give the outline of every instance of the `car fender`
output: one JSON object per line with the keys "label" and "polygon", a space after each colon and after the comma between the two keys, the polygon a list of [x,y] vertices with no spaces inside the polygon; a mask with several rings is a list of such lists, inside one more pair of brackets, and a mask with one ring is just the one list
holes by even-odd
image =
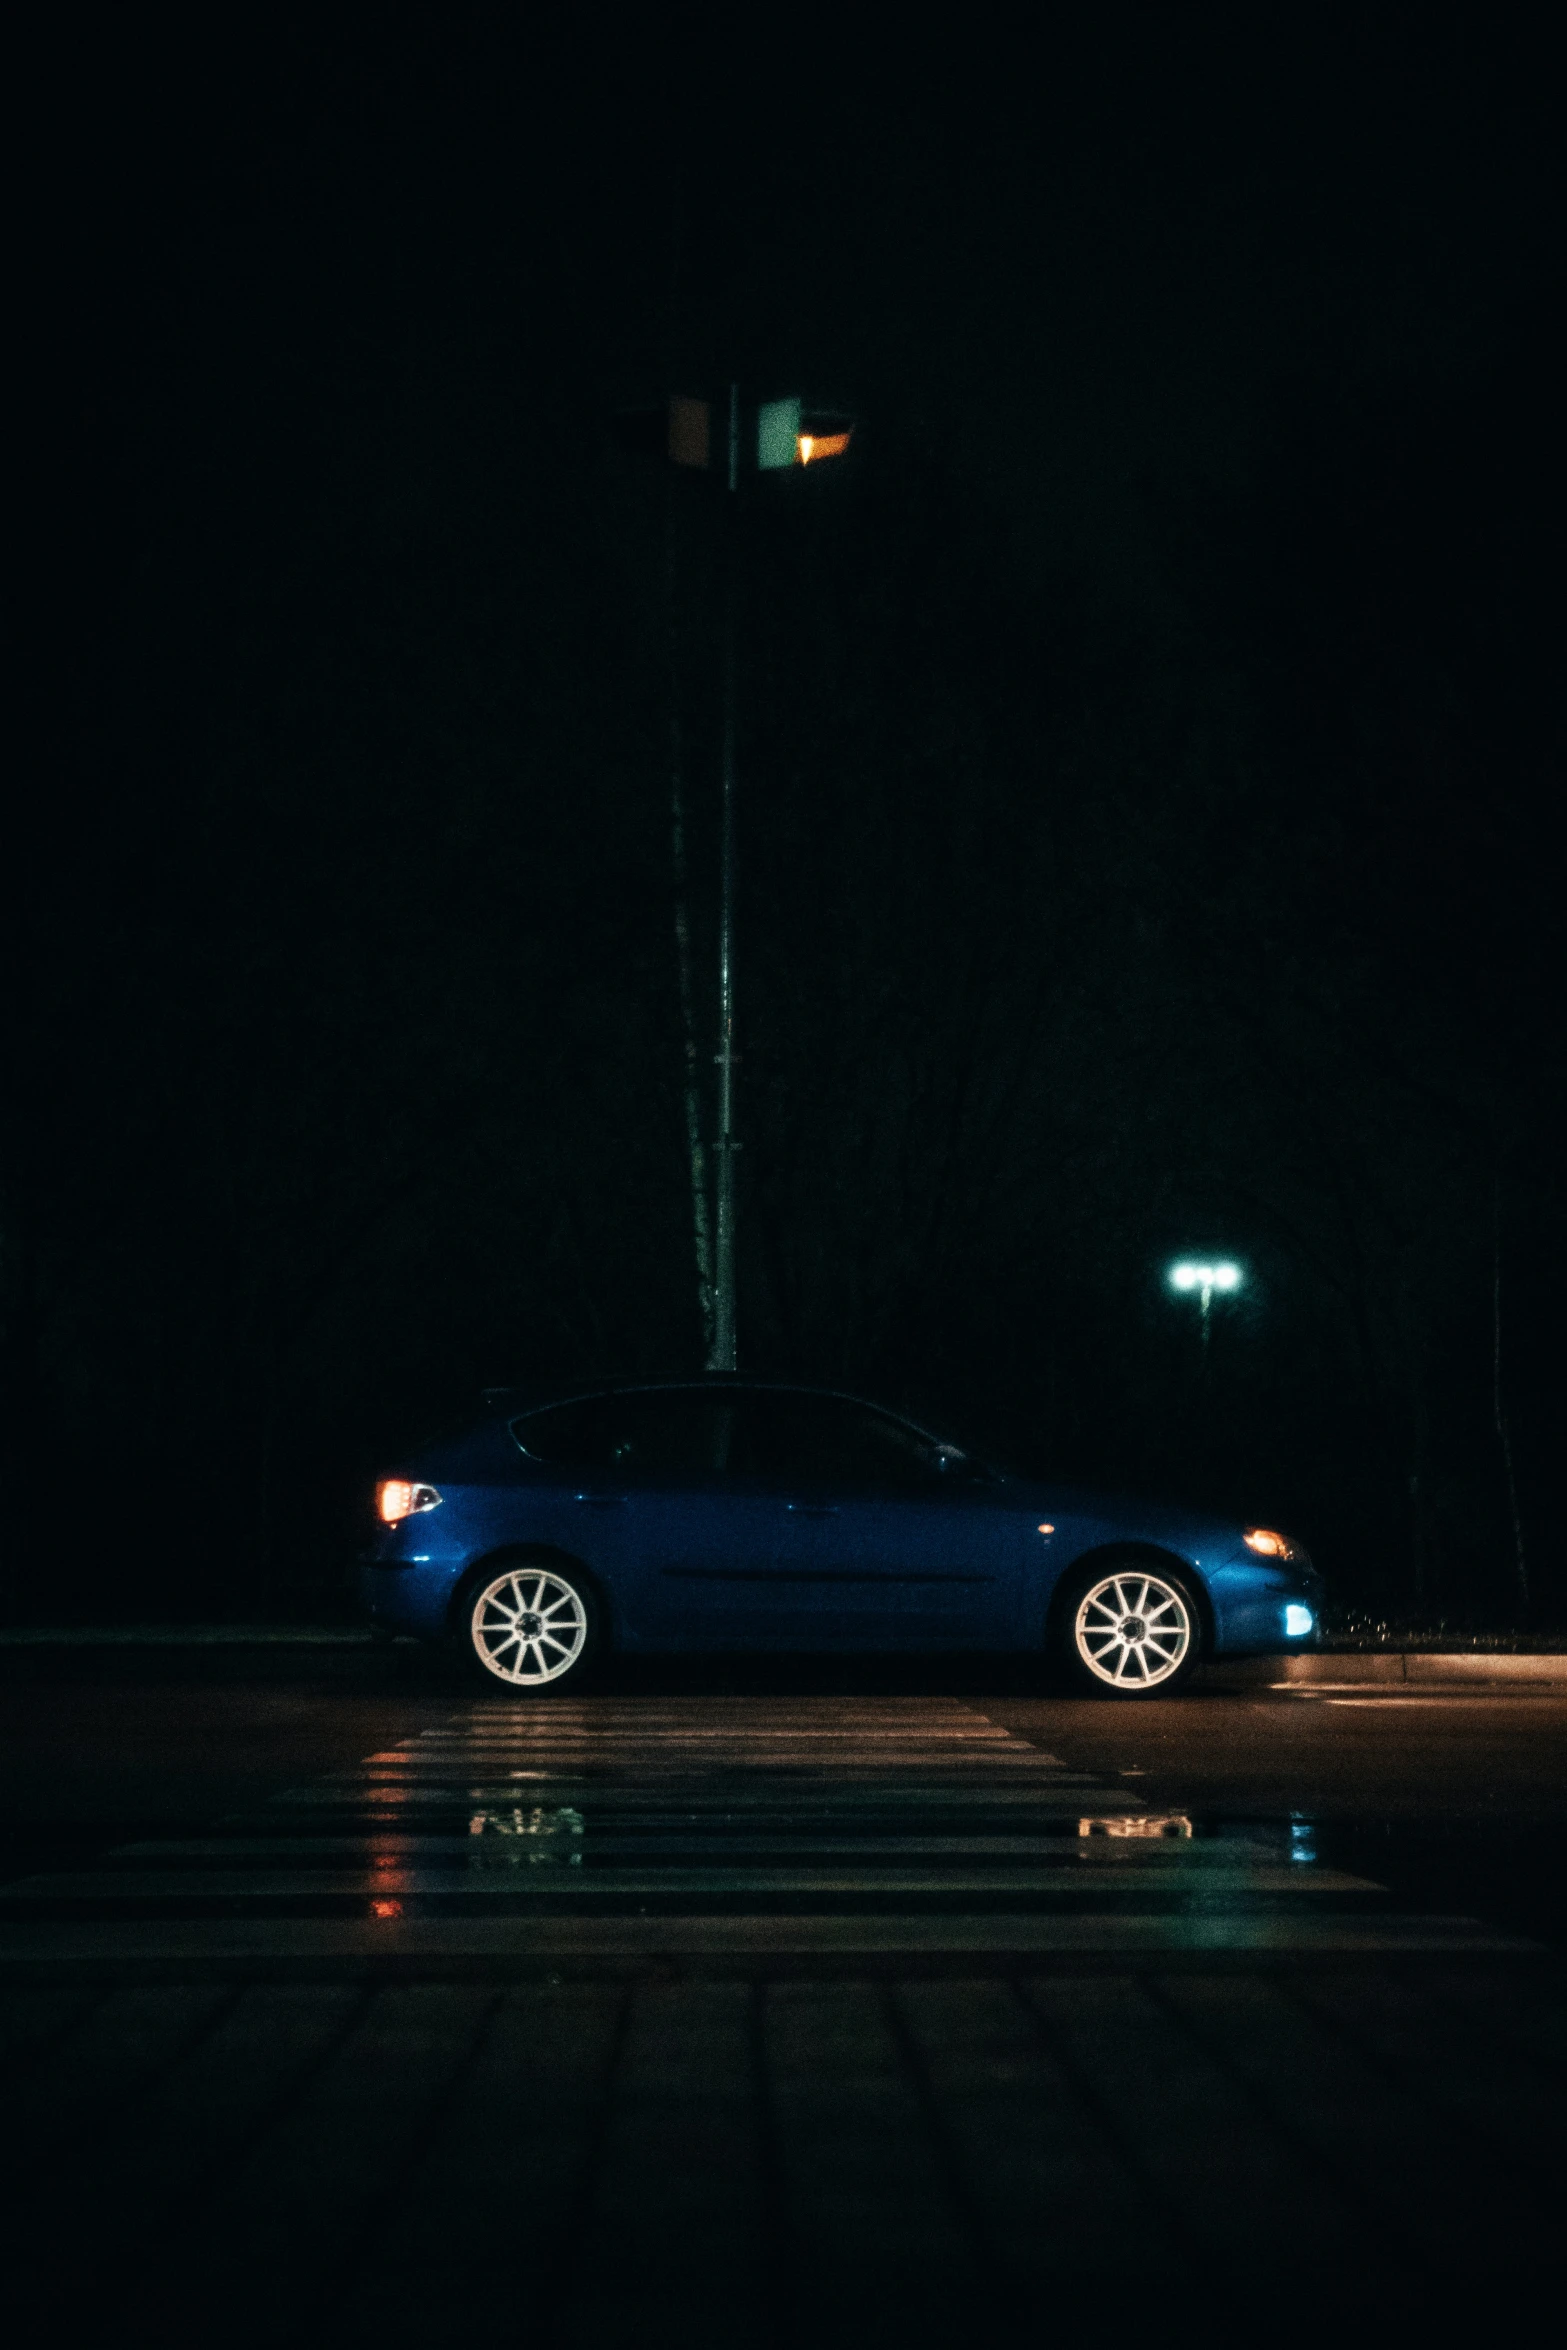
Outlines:
{"label": "car fender", "polygon": [[1213,1603],[1204,1575],[1196,1561],[1169,1546],[1134,1538],[1113,1538],[1087,1543],[1064,1560],[1051,1587],[1043,1635],[1047,1646],[1057,1638],[1066,1609],[1074,1593],[1093,1578],[1095,1571],[1126,1560],[1146,1562],[1151,1570],[1175,1570],[1196,1601],[1202,1651],[1205,1656],[1213,1655],[1216,1631]]}
{"label": "car fender", "polygon": [[605,1652],[612,1652],[617,1645],[615,1612],[606,1585],[586,1562],[560,1547],[542,1543],[512,1543],[499,1546],[471,1563],[456,1580],[448,1597],[445,1628],[449,1636],[456,1636],[465,1604],[479,1585],[510,1565],[554,1566],[571,1572],[590,1589],[598,1609],[600,1632]]}

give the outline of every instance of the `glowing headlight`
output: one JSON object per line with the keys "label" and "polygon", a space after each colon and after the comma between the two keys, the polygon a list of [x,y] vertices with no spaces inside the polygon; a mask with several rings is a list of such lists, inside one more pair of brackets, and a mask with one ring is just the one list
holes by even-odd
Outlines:
{"label": "glowing headlight", "polygon": [[1286,1605],[1284,1612],[1284,1629],[1286,1637],[1306,1637],[1313,1631],[1314,1621],[1311,1609],[1303,1604],[1291,1603]]}
{"label": "glowing headlight", "polygon": [[1286,1537],[1276,1531],[1264,1528],[1253,1527],[1245,1530],[1243,1538],[1248,1548],[1260,1556],[1287,1560],[1294,1555],[1292,1547]]}

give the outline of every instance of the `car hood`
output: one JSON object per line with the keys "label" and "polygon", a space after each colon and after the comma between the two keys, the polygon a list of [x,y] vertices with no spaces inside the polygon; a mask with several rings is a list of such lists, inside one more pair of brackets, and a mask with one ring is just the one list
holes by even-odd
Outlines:
{"label": "car hood", "polygon": [[1106,1534],[1129,1540],[1157,1541],[1212,1561],[1244,1550],[1243,1522],[1219,1517],[1178,1504],[1091,1487],[1060,1484],[1046,1480],[1009,1477],[1004,1480],[1008,1497],[1020,1506],[1039,1511],[1041,1518],[1052,1518],[1066,1531],[1068,1526],[1101,1540]]}

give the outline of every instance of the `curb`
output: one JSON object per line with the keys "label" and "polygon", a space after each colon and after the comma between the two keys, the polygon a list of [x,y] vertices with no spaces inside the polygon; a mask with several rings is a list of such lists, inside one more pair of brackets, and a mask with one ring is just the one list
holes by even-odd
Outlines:
{"label": "curb", "polygon": [[0,1627],[0,1648],[91,1648],[148,1647],[170,1648],[331,1647],[368,1648],[393,1644],[389,1638],[366,1628],[339,1626],[221,1625],[133,1625],[102,1627]]}
{"label": "curb", "polygon": [[1567,1687],[1567,1653],[1382,1651],[1283,1655],[1215,1663],[1204,1668],[1200,1678],[1208,1685],[1339,1688],[1416,1685]]}
{"label": "curb", "polygon": [[[1198,1686],[1355,1688],[1371,1685],[1567,1686],[1567,1650],[1535,1653],[1469,1651],[1444,1653],[1405,1651],[1292,1653],[1218,1661],[1200,1669]],[[90,1627],[0,1627],[0,1650],[110,1650],[148,1648],[167,1650],[326,1649],[366,1651],[422,1645],[408,1636],[393,1636],[365,1627],[339,1625],[205,1624],[150,1624]]]}

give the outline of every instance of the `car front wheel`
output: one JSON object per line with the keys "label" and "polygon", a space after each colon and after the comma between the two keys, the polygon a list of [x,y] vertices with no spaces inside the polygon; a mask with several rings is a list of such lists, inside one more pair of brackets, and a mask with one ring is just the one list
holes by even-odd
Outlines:
{"label": "car front wheel", "polygon": [[468,1596],[461,1620],[462,1636],[475,1669],[487,1684],[526,1694],[581,1680],[596,1644],[597,1604],[585,1577],[567,1565],[514,1560],[478,1582]]}
{"label": "car front wheel", "polygon": [[1076,1681],[1096,1694],[1124,1698],[1164,1695],[1181,1685],[1194,1669],[1201,1652],[1200,1620],[1194,1598],[1185,1584],[1171,1572],[1134,1559],[1107,1566],[1070,1596],[1064,1622],[1066,1661]]}

